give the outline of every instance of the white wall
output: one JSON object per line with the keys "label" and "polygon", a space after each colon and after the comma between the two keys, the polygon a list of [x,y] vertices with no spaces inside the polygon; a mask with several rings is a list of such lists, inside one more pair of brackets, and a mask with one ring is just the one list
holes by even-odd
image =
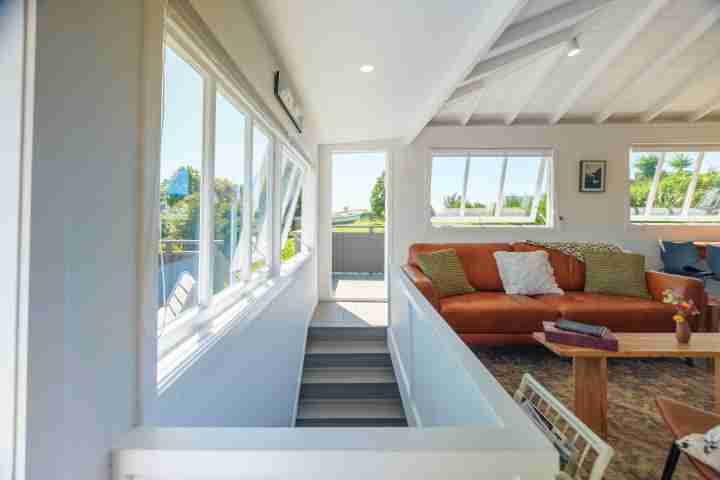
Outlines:
{"label": "white wall", "polygon": [[18,259],[21,218],[21,187],[23,156],[23,126],[24,66],[25,6],[20,2],[2,2],[0,7],[0,52],[0,130],[2,137],[0,144],[0,156],[3,160],[3,175],[0,179],[0,231],[2,235],[0,242],[0,264],[4,266],[4,273],[0,278],[0,363],[0,416],[0,480],[11,480],[15,449],[16,350],[18,323],[19,264]]}
{"label": "white wall", "polygon": [[313,282],[314,270],[312,262],[308,262],[300,270],[292,285],[264,311],[245,328],[236,328],[225,336],[175,382],[157,401],[155,426],[227,427],[270,426],[288,427],[292,425],[293,410],[297,399],[299,374],[302,363],[307,327],[315,306]]}
{"label": "white wall", "polygon": [[37,480],[64,478],[76,480],[108,478],[110,444],[133,425],[135,390],[135,333],[136,275],[135,266],[137,210],[136,191],[140,63],[142,24],[142,0],[77,0],[73,2],[38,2],[36,63],[34,152],[32,160],[31,229],[29,278],[26,479]]}

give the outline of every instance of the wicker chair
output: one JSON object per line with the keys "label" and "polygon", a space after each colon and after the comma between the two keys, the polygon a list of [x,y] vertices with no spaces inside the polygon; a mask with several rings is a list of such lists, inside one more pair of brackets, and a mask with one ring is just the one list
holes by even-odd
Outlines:
{"label": "wicker chair", "polygon": [[514,395],[515,399],[544,433],[550,437],[561,455],[561,473],[557,476],[557,480],[600,480],[614,454],[614,450],[591,430],[529,374],[525,374],[518,389]]}

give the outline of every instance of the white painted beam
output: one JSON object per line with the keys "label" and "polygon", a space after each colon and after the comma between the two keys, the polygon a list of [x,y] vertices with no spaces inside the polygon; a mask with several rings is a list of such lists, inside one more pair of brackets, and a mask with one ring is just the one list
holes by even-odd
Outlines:
{"label": "white painted beam", "polygon": [[555,48],[570,41],[576,34],[574,28],[566,28],[514,50],[478,63],[467,76],[460,86],[466,85],[470,83],[476,82],[510,65],[517,64],[521,64],[521,62],[529,62]]}
{"label": "white painted beam", "polygon": [[467,126],[472,116],[479,107],[483,99],[487,94],[487,89],[476,92],[473,100],[470,104],[466,111],[462,113],[459,124],[462,126]]}
{"label": "white painted beam", "polygon": [[670,0],[649,0],[640,13],[633,19],[625,30],[621,32],[593,64],[585,72],[581,79],[562,101],[557,109],[551,116],[549,120],[551,124],[557,123],[575,104],[591,87],[594,82],[609,66],[615,59],[621,55],[632,41],[652,20]]}
{"label": "white painted beam", "polygon": [[507,28],[494,44],[489,53],[489,57],[494,57],[532,43],[554,33],[573,27],[603,7],[615,0],[576,0],[557,7],[520,23],[514,24]]}
{"label": "white painted beam", "polygon": [[606,108],[594,118],[596,123],[601,123],[605,121],[616,112],[621,103],[624,98],[623,94],[630,90],[644,84],[648,84],[659,75],[674,61],[714,25],[720,18],[720,4],[710,10],[700,19],[687,29],[680,39],[674,42],[669,50],[648,65],[629,81],[624,84],[615,94],[610,100]]}
{"label": "white painted beam", "polygon": [[717,96],[698,110],[689,116],[688,120],[692,122],[698,121],[705,117],[716,110],[720,110],[720,96]]}
{"label": "white painted beam", "polygon": [[480,58],[484,57],[503,32],[526,5],[529,0],[489,0],[483,2],[486,7],[479,19],[475,31],[468,37],[468,41],[460,50],[459,54],[455,56],[455,60],[445,71],[437,90],[419,110],[417,122],[409,127],[408,133],[404,138],[405,143],[411,143],[437,113],[459,84],[467,75]]}
{"label": "white painted beam", "polygon": [[699,72],[695,71],[691,71],[686,75],[679,79],[669,91],[649,109],[644,113],[641,119],[644,122],[649,122],[653,120],[668,109],[675,101],[695,83],[720,66],[720,56],[718,58],[704,66]]}
{"label": "white painted beam", "polygon": [[450,97],[447,101],[445,105],[450,105],[467,99],[478,91],[483,89],[487,87],[488,85],[487,81],[483,79],[477,81],[460,86]]}
{"label": "white painted beam", "polygon": [[543,66],[531,87],[516,105],[514,109],[508,114],[504,120],[505,124],[509,125],[513,124],[519,113],[523,111],[533,99],[537,91],[541,88],[545,81],[558,65],[563,58],[565,58],[570,48],[571,43],[567,41],[564,45],[557,47],[556,51],[549,55],[555,56]]}

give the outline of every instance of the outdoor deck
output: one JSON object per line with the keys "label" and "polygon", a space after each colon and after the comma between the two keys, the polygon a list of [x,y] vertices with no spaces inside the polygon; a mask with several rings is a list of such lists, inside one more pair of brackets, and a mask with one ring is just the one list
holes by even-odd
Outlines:
{"label": "outdoor deck", "polygon": [[347,273],[333,273],[332,280],[332,289],[334,298],[346,300],[386,300],[386,294],[384,274],[380,273],[361,274]]}

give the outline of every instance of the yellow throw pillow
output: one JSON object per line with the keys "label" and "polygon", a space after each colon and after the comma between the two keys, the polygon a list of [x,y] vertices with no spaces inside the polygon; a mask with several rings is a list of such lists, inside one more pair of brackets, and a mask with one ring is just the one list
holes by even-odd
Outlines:
{"label": "yellow throw pillow", "polygon": [[454,249],[446,249],[427,253],[421,253],[417,254],[417,261],[423,273],[429,277],[439,298],[476,292],[475,289],[469,284],[461,262]]}
{"label": "yellow throw pillow", "polygon": [[585,292],[600,293],[612,295],[637,297],[650,299],[652,298],[647,288],[644,255],[629,253],[595,252],[587,251],[584,255],[586,269]]}

